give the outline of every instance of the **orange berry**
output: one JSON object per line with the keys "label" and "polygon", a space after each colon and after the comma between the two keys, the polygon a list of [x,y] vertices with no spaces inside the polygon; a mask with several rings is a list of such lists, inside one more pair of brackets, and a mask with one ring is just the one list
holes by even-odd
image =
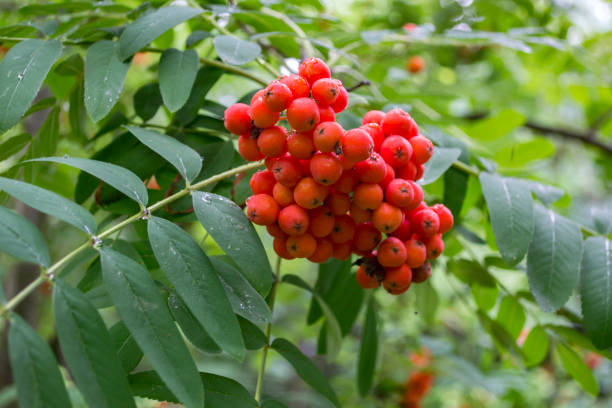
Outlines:
{"label": "orange berry", "polygon": [[277,255],[284,259],[290,260],[295,258],[289,253],[287,249],[286,242],[287,240],[283,237],[275,237],[273,241],[273,248]]}
{"label": "orange berry", "polygon": [[360,251],[371,251],[375,249],[381,241],[382,235],[379,230],[375,228],[371,222],[365,222],[357,225],[355,231],[353,242],[353,247]]}
{"label": "orange berry", "polygon": [[303,208],[308,209],[312,209],[322,205],[328,194],[327,187],[320,185],[312,177],[306,177],[301,179],[295,187],[293,193],[293,197],[296,203]]}
{"label": "orange berry", "polygon": [[319,106],[326,107],[334,103],[338,96],[339,92],[339,87],[337,83],[330,78],[322,78],[317,80],[312,84],[311,91],[312,96]]}
{"label": "orange berry", "polygon": [[381,122],[385,114],[383,111],[377,110],[371,110],[366,113],[363,118],[362,123],[364,125],[370,123],[375,123],[380,125]]}
{"label": "orange berry", "polygon": [[371,221],[372,217],[373,210],[367,210],[363,209],[357,205],[353,202],[351,205],[350,210],[350,214],[351,218],[356,222],[354,223],[362,223],[366,222]]}
{"label": "orange berry", "polygon": [[327,206],[322,206],[312,210],[308,213],[310,224],[308,232],[314,236],[318,238],[325,237],[329,235],[332,231],[334,227],[335,223],[335,217],[331,209]]}
{"label": "orange berry", "polygon": [[317,246],[317,242],[313,236],[305,232],[304,234],[296,236],[290,236],[287,240],[286,244],[287,250],[292,257],[299,258],[305,258],[309,257],[314,254]]}
{"label": "orange berry", "polygon": [[303,234],[308,230],[309,224],[309,217],[306,211],[298,205],[292,204],[280,210],[278,217],[278,224],[282,231],[291,236]]}
{"label": "orange berry", "polygon": [[238,149],[240,154],[245,160],[250,161],[257,161],[263,158],[264,156],[259,150],[256,139],[252,139],[249,134],[244,134],[239,137],[238,142]]}
{"label": "orange berry", "polygon": [[414,74],[418,73],[424,70],[426,64],[424,59],[420,56],[411,56],[413,57],[409,58],[406,64],[406,67],[408,71]]}
{"label": "orange berry", "polygon": [[347,242],[343,243],[334,243],[333,246],[333,258],[340,260],[346,260],[350,258],[351,252],[351,246],[350,242]]}
{"label": "orange berry", "polygon": [[284,233],[277,223],[274,223],[267,225],[266,228],[269,234],[274,237],[277,238],[277,237],[282,238],[286,238],[287,234]]}
{"label": "orange berry", "polygon": [[293,191],[291,188],[287,187],[277,181],[274,185],[272,192],[273,197],[281,207],[286,207],[294,202],[293,197]]}
{"label": "orange berry", "polygon": [[335,218],[335,223],[332,231],[330,235],[331,240],[335,243],[343,243],[352,240],[355,232],[355,224],[351,217],[347,215],[340,215]]}
{"label": "orange berry", "polygon": [[427,259],[432,260],[438,258],[444,249],[444,243],[440,233],[434,235],[427,240],[425,244],[427,251]]}
{"label": "orange berry", "polygon": [[271,171],[272,171],[277,181],[286,186],[291,188],[295,186],[303,176],[303,169],[298,159],[288,156],[284,156],[276,159],[272,165]]}
{"label": "orange berry", "polygon": [[318,79],[331,77],[331,72],[329,68],[325,62],[318,58],[311,57],[305,60],[299,65],[298,70],[298,74],[308,82],[312,86]]}
{"label": "orange berry", "polygon": [[389,237],[383,241],[378,248],[377,259],[380,264],[385,267],[398,267],[404,263],[406,259],[406,249],[403,243],[400,239],[393,237]]}
{"label": "orange berry", "polygon": [[412,159],[416,164],[424,164],[430,159],[433,154],[434,150],[433,144],[430,140],[423,136],[419,135],[410,139],[409,141],[411,145],[413,150],[413,154]]}
{"label": "orange berry", "polygon": [[332,211],[336,215],[341,215],[345,214],[349,211],[351,204],[350,197],[346,194],[334,191],[328,195],[328,203]]}
{"label": "orange berry", "polygon": [[382,119],[380,124],[383,131],[386,136],[397,135],[403,136],[407,138],[410,138],[418,135],[418,127],[416,123],[409,114],[401,109],[397,108],[386,113]]}
{"label": "orange berry", "polygon": [[280,118],[280,113],[272,111],[265,104],[262,95],[253,101],[250,106],[249,113],[254,125],[259,128],[266,128],[274,125]]}
{"label": "orange berry", "polygon": [[224,127],[230,132],[239,135],[248,134],[252,128],[251,118],[249,114],[249,106],[243,103],[236,103],[227,108],[224,113]]}
{"label": "orange berry", "polygon": [[320,120],[319,108],[314,100],[309,98],[299,98],[294,100],[293,100],[287,110],[287,119],[292,128],[300,132],[304,132],[312,130],[316,127]]}
{"label": "orange berry", "polygon": [[247,198],[247,214],[249,219],[254,223],[260,225],[268,225],[273,223],[276,221],[279,211],[278,205],[272,197],[266,194],[257,194]]}
{"label": "orange berry", "polygon": [[374,144],[372,139],[366,131],[362,129],[351,129],[344,134],[341,139],[341,145],[342,155],[350,162],[355,163],[367,159],[374,148]]}
{"label": "orange berry", "polygon": [[287,149],[290,154],[294,157],[301,159],[310,159],[316,151],[316,149],[313,143],[312,135],[308,132],[300,132],[292,131],[287,140]]}
{"label": "orange berry", "polygon": [[286,85],[279,81],[272,81],[264,90],[263,100],[269,110],[276,112],[280,112],[286,109],[289,105],[293,99],[293,95],[291,89]]}
{"label": "orange berry", "polygon": [[405,263],[411,268],[416,268],[422,265],[426,260],[427,254],[427,250],[425,245],[420,240],[416,239],[411,239],[404,242],[406,249],[407,256]]}
{"label": "orange berry", "polygon": [[371,289],[379,287],[380,285],[375,275],[370,275],[366,272],[366,268],[362,264],[357,271],[355,276],[358,283],[362,288],[367,289]]}
{"label": "orange berry", "polygon": [[386,290],[391,291],[398,291],[403,289],[407,289],[412,283],[412,270],[407,264],[403,264],[398,267],[393,268],[389,268],[385,270],[385,276],[383,281],[383,285]]}
{"label": "orange berry", "polygon": [[300,76],[295,74],[291,74],[280,79],[280,82],[284,84],[291,90],[293,99],[308,97],[310,93],[310,87],[308,83],[305,79]]}
{"label": "orange berry", "polygon": [[343,171],[341,162],[334,153],[317,153],[311,158],[309,167],[312,177],[319,183],[325,185],[330,185],[335,183],[341,176]]}
{"label": "orange berry", "polygon": [[338,180],[333,184],[333,188],[337,191],[347,194],[353,192],[354,187],[357,183],[357,178],[353,170],[343,170],[342,174]]}
{"label": "orange berry", "polygon": [[317,245],[314,253],[310,256],[308,258],[309,261],[317,263],[323,263],[327,261],[333,254],[333,244],[330,239],[325,238],[317,240]]}
{"label": "orange berry", "polygon": [[285,153],[286,147],[286,140],[287,138],[286,131],[283,127],[277,126],[271,126],[262,131],[257,139],[257,144],[260,151],[264,156],[271,157],[278,157]]}
{"label": "orange berry", "polygon": [[339,90],[338,95],[336,99],[330,106],[335,113],[339,113],[343,111],[348,105],[348,101],[349,97],[348,92],[342,84],[341,80],[334,79],[334,80],[338,86]]}
{"label": "orange berry", "polygon": [[331,121],[333,122],[321,122],[315,129],[313,133],[313,142],[315,147],[322,152],[335,152],[339,147],[340,141],[345,132],[339,123]]}
{"label": "orange berry", "polygon": [[268,170],[260,170],[253,174],[250,179],[249,184],[253,194],[259,194],[263,193],[265,194],[272,195],[274,185],[276,184],[276,180],[272,172]]}
{"label": "orange berry", "polygon": [[353,202],[361,208],[368,210],[374,210],[380,206],[383,200],[383,191],[380,185],[371,183],[361,183],[355,188],[353,198]]}
{"label": "orange berry", "polygon": [[403,213],[399,208],[385,202],[383,202],[378,208],[373,211],[372,218],[373,225],[382,233],[389,234],[396,230],[401,225],[403,218]]}

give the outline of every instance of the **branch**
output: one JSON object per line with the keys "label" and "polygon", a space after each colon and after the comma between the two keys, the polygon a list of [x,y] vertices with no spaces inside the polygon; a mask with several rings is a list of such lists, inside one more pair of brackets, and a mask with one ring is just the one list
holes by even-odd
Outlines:
{"label": "branch", "polygon": [[595,138],[596,131],[590,129],[585,132],[581,132],[570,130],[563,128],[557,128],[536,123],[531,120],[527,120],[523,126],[530,129],[546,134],[561,136],[561,137],[569,139],[578,140],[596,147],[608,154],[612,156],[612,145],[609,145]]}
{"label": "branch", "polygon": [[363,86],[367,86],[371,85],[371,82],[367,80],[362,80],[353,86],[348,88],[346,88],[347,92],[352,92],[359,88]]}

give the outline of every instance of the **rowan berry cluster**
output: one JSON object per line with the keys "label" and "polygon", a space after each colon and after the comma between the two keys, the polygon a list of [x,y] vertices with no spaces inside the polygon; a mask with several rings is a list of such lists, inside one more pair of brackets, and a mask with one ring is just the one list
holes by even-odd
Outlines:
{"label": "rowan berry cluster", "polygon": [[[253,194],[247,201],[247,215],[253,223],[265,226],[274,239],[273,245],[276,253],[284,259],[304,258],[320,264],[332,257],[346,261],[352,253],[359,254],[357,280],[363,288],[375,288],[382,284],[389,293],[398,294],[405,292],[412,282],[423,282],[430,276],[431,268],[427,260],[438,258],[444,247],[441,235],[452,227],[453,217],[450,211],[440,203],[429,208],[423,201],[423,190],[415,181],[422,177],[425,164],[433,154],[433,146],[430,140],[419,134],[416,122],[404,110],[370,111],[364,116],[361,127],[345,131],[335,120],[335,115],[347,107],[348,93],[339,80],[331,78],[330,69],[321,59],[311,58],[299,65],[299,75],[292,74],[271,82],[266,88],[255,93],[249,105],[237,103],[226,109],[224,119],[227,130],[239,136],[238,143],[239,153],[248,161],[265,160],[266,170],[256,172],[249,181]],[[287,120],[290,130],[276,123]]]}

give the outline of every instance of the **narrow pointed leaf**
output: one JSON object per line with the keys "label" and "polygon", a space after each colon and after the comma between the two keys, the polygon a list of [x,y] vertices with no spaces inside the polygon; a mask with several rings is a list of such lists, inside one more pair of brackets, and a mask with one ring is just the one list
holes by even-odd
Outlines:
{"label": "narrow pointed leaf", "polygon": [[23,133],[18,135],[14,136],[0,144],[0,161],[6,160],[8,158],[20,151],[29,144],[32,140],[32,136],[27,133]]}
{"label": "narrow pointed leaf", "polygon": [[159,66],[159,86],[164,104],[171,112],[175,112],[182,107],[186,103],[188,99],[195,81],[198,69],[198,56],[195,50],[191,50],[181,51],[171,48],[164,51],[160,59]]}
{"label": "narrow pointed leaf", "polygon": [[203,12],[203,10],[189,7],[177,6],[170,6],[161,8],[141,16],[127,27],[122,33],[119,41],[120,57],[123,60],[129,57],[154,40],[162,34],[177,25]]}
{"label": "narrow pointed leaf", "polygon": [[188,408],[200,408],[204,403],[204,395],[195,364],[177,328],[155,283],[145,268],[130,258],[106,247],[100,249],[103,277],[119,315],[132,334],[153,367],[168,386]]}
{"label": "narrow pointed leaf", "polygon": [[63,354],[74,378],[88,405],[93,408],[136,407],[124,372],[116,354],[109,334],[99,313],[81,292],[58,279],[55,283],[53,298],[53,305],[58,337]]}
{"label": "narrow pointed leaf", "polygon": [[9,254],[23,261],[36,263],[45,267],[50,267],[50,258],[47,246],[39,230],[28,220],[22,216],[4,207],[0,207],[0,250]]}
{"label": "narrow pointed leaf", "polygon": [[441,176],[450,168],[454,161],[458,159],[461,154],[461,149],[457,148],[441,148],[435,147],[433,156],[431,158],[426,164],[423,179],[419,182],[423,185],[429,184],[437,180]]}
{"label": "narrow pointed leaf", "polygon": [[198,70],[195,81],[192,87],[188,98],[186,102],[175,114],[175,119],[182,125],[187,125],[195,119],[205,100],[207,94],[224,72],[220,68],[209,66],[204,66]]}
{"label": "narrow pointed leaf", "polygon": [[8,337],[8,348],[13,376],[17,386],[19,403],[20,407],[70,408],[72,406],[65,387],[64,382],[54,355],[47,343],[24,321],[20,317],[13,315]]}
{"label": "narrow pointed leaf", "polygon": [[0,63],[0,134],[17,124],[34,99],[50,69],[61,54],[62,45],[60,41],[56,40],[27,39],[12,47]]}
{"label": "narrow pointed leaf", "polygon": [[174,291],[168,297],[168,307],[180,328],[182,332],[192,345],[201,351],[208,353],[220,353],[222,350],[206,331],[194,316],[185,303]]}
{"label": "narrow pointed leaf", "polygon": [[372,387],[373,383],[378,352],[378,333],[376,312],[373,297],[370,297],[366,310],[358,361],[357,374],[357,381],[359,392],[362,397],[366,396]]}
{"label": "narrow pointed leaf", "polygon": [[337,407],[341,406],[338,399],[328,380],[306,355],[303,354],[297,347],[287,340],[282,338],[276,338],[272,344],[271,347],[284,357],[293,367],[297,373],[303,380]]}
{"label": "narrow pointed leaf", "polygon": [[235,313],[251,321],[260,323],[269,322],[271,318],[271,312],[265,300],[251,285],[241,273],[228,263],[224,262],[217,257],[211,257],[210,259],[221,280],[229,300]]}
{"label": "narrow pointed leaf", "polygon": [[120,96],[126,76],[130,66],[129,62],[125,63],[119,57],[118,52],[119,46],[117,42],[106,40],[102,40],[89,47],[85,60],[85,77],[84,84],[85,106],[88,114],[93,121],[96,122],[108,115]]}
{"label": "narrow pointed leaf", "polygon": [[173,165],[187,181],[192,182],[199,174],[202,167],[202,159],[198,153],[190,147],[169,136],[147,129],[131,126],[125,126],[129,131],[144,144],[146,145]]}
{"label": "narrow pointed leaf", "polygon": [[497,245],[502,256],[509,265],[513,266],[522,260],[526,253],[533,234],[534,225],[533,202],[530,191],[521,183],[517,180],[483,172],[480,176],[483,193],[489,210],[491,222]]}
{"label": "narrow pointed leaf", "polygon": [[46,161],[69,165],[77,168],[98,178],[144,206],[148,200],[148,194],[145,186],[142,180],[132,172],[122,167],[113,164],[95,160],[82,158],[60,157],[45,157],[30,160],[33,161]]}
{"label": "narrow pointed leaf", "polygon": [[562,343],[557,343],[556,348],[563,366],[570,376],[576,380],[585,391],[594,396],[597,396],[599,392],[598,384],[590,369],[584,362],[582,358],[572,349]]}
{"label": "narrow pointed leaf", "polygon": [[590,237],[585,241],[581,271],[581,293],[583,321],[590,339],[597,348],[604,349],[612,347],[612,246],[610,240],[602,237]]}
{"label": "narrow pointed leaf", "polygon": [[109,333],[114,346],[115,352],[119,359],[125,372],[128,374],[136,368],[143,356],[143,353],[134,338],[125,325],[124,321],[119,321],[109,329]]}
{"label": "narrow pointed leaf", "polygon": [[95,219],[85,208],[53,192],[34,185],[11,179],[0,177],[0,190],[7,193],[31,207],[45,213],[63,220],[91,235],[95,233],[97,228]]}
{"label": "narrow pointed leaf", "polygon": [[245,352],[239,325],[225,292],[222,284],[209,259],[204,252],[188,233],[173,223],[162,218],[154,217],[148,222],[149,238],[156,258],[165,274],[196,318],[216,343],[226,352],[237,359],[242,361]]}
{"label": "narrow pointed leaf", "polygon": [[[199,221],[216,242],[236,264],[240,267],[241,271],[254,288],[261,294],[265,296],[271,288],[273,276],[264,248],[254,228],[244,213],[235,203],[220,195],[202,192],[194,192],[192,196],[194,209]],[[235,240],[239,236],[239,243]]]}
{"label": "narrow pointed leaf", "polygon": [[535,227],[533,237],[527,257],[527,271],[530,288],[537,302],[544,311],[555,311],[562,307],[567,301],[578,282],[582,252],[582,235],[579,227],[569,220],[537,204],[535,211]]}
{"label": "narrow pointed leaf", "polygon": [[218,35],[213,40],[216,52],[224,62],[234,65],[242,65],[252,61],[259,56],[261,52],[261,48],[257,43],[240,39],[239,38],[227,35]]}

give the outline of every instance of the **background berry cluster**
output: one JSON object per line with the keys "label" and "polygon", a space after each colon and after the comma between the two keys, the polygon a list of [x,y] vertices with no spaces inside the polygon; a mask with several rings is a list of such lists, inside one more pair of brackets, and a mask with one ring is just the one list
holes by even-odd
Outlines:
{"label": "background berry cluster", "polygon": [[[423,176],[424,165],[433,154],[433,143],[419,133],[417,124],[409,114],[398,108],[388,112],[370,111],[364,116],[361,127],[345,131],[334,116],[346,108],[349,94],[338,79],[332,79],[328,66],[321,59],[313,58],[304,61],[299,67],[298,75],[292,74],[274,81],[254,95],[250,105],[238,103],[227,108],[224,116],[225,128],[239,136],[238,145],[240,154],[248,161],[265,160],[266,170],[256,172],[249,181],[253,194],[247,201],[247,215],[253,223],[265,226],[274,239],[274,251],[284,259],[304,258],[320,264],[332,257],[346,261],[353,252],[360,256],[356,278],[363,288],[375,288],[381,285],[392,295],[407,291],[412,282],[419,283],[425,281],[431,273],[430,260],[437,258],[443,251],[442,235],[453,226],[453,215],[442,203],[429,207],[423,200],[423,189],[415,182]],[[277,125],[279,121],[287,121],[290,129]]]}

